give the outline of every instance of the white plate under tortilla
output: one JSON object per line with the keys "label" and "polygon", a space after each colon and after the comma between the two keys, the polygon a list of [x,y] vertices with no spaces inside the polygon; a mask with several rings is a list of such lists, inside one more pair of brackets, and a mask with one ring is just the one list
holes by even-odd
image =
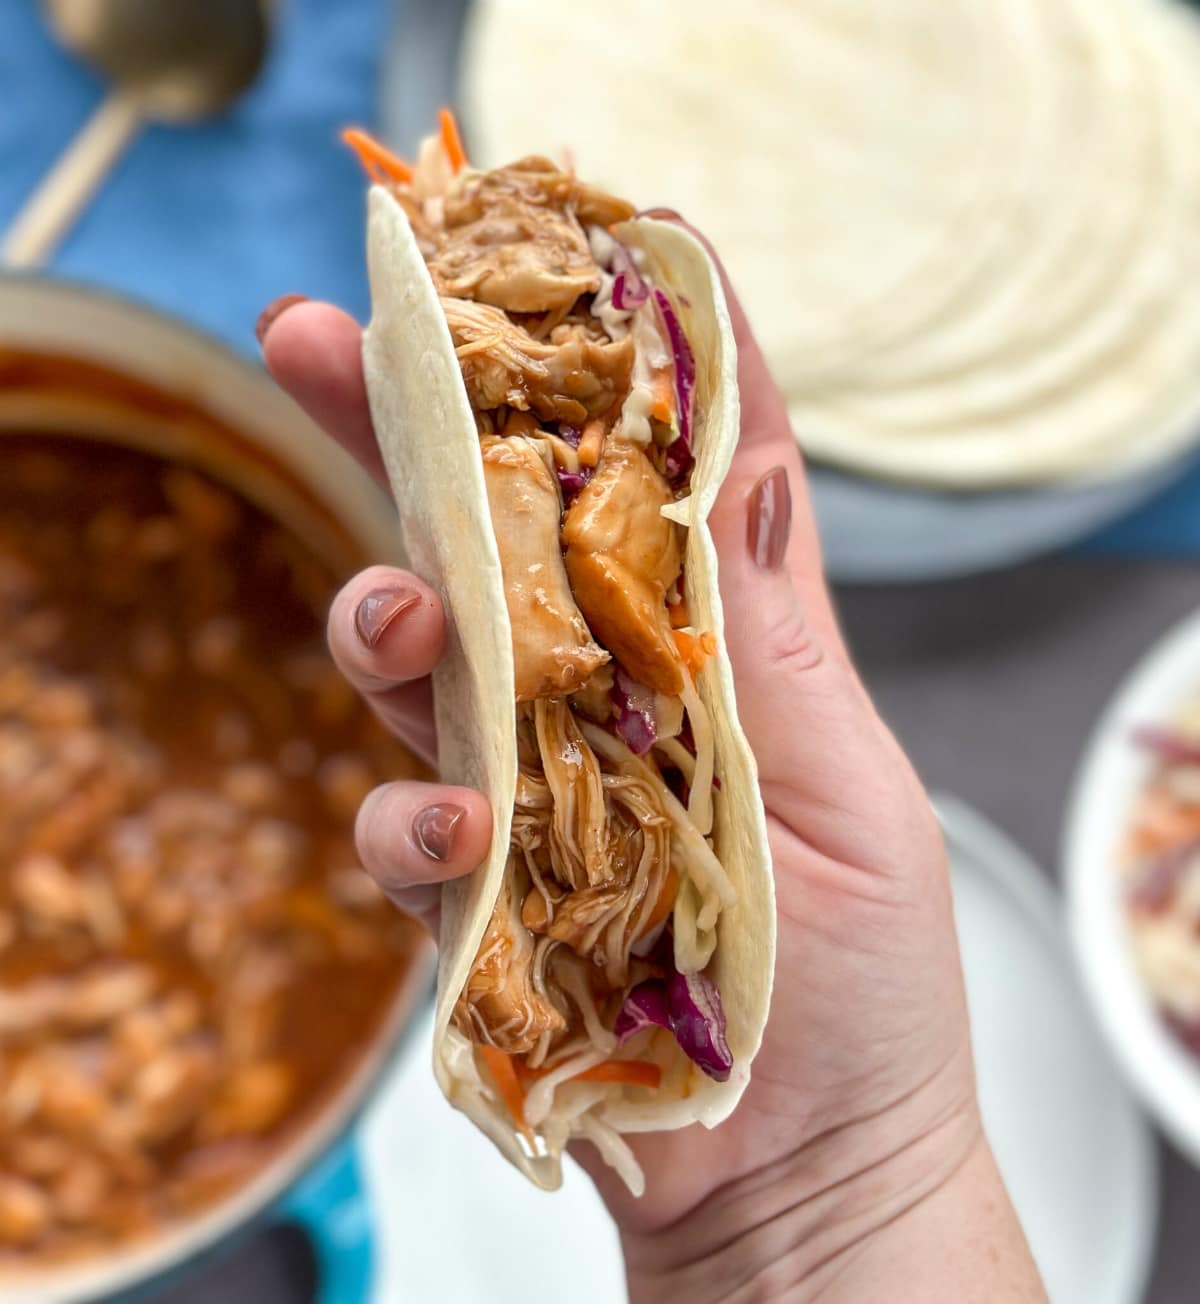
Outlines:
{"label": "white plate under tortilla", "polygon": [[[944,796],[937,803],[951,845],[955,901],[972,1016],[983,1112],[992,1141],[1054,1304],[1137,1304],[1146,1281],[1156,1217],[1155,1153],[1152,1138],[1099,1042],[1075,983],[1061,934],[1056,899],[1040,873],[1010,842],[961,803]],[[610,1304],[625,1297],[617,1236],[589,1181],[568,1163],[563,1190],[550,1196],[536,1190],[506,1164],[483,1137],[445,1104],[433,1081],[428,1052],[429,1020],[416,1035],[416,1053],[404,1056],[365,1119],[361,1143],[375,1212],[380,1266],[376,1304],[441,1301],[525,1304],[569,1296],[575,1304]]]}

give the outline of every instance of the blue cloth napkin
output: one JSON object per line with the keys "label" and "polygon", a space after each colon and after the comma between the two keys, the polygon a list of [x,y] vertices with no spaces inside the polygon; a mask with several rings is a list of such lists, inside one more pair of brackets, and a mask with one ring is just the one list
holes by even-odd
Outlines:
{"label": "blue cloth napkin", "polygon": [[1088,553],[1154,559],[1183,559],[1200,557],[1200,462],[1195,462],[1169,487],[1139,509],[1086,541],[1080,550]]}
{"label": "blue cloth napkin", "polygon": [[[140,135],[48,265],[53,274],[113,288],[177,313],[245,351],[255,348],[253,325],[259,311],[278,294],[296,291],[337,301],[362,318],[369,306],[363,261],[364,179],[336,132],[349,121],[370,125],[375,117],[380,61],[391,11],[387,0],[285,0],[280,9],[275,40],[261,79],[224,117],[186,129],[151,125]],[[0,231],[96,106],[104,90],[99,79],[49,38],[35,0],[4,0],[0,7]]]}

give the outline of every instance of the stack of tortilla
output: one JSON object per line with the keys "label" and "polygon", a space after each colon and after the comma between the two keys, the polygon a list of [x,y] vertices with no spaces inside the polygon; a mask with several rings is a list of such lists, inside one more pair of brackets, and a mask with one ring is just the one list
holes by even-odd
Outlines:
{"label": "stack of tortilla", "polygon": [[650,205],[669,204],[706,232],[724,257],[790,405],[796,433],[810,456],[869,475],[958,489],[1112,477],[1165,460],[1193,443],[1200,432],[1200,31],[1197,16],[1172,0],[809,0],[572,0],[480,0],[467,42],[462,89],[474,161],[487,166],[539,150],[560,159],[568,148],[583,175]]}

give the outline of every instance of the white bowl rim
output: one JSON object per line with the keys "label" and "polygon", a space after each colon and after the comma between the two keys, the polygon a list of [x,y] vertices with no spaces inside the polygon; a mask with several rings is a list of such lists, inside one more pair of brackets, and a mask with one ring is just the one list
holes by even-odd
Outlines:
{"label": "white bowl rim", "polygon": [[1078,769],[1069,801],[1063,841],[1063,870],[1071,944],[1096,1020],[1116,1060],[1166,1134],[1195,1164],[1200,1165],[1200,1062],[1168,1031],[1135,967],[1120,889],[1116,855],[1135,802],[1152,771],[1154,759],[1132,741],[1136,727],[1166,723],[1200,693],[1200,609],[1171,628],[1129,672],[1095,725]]}

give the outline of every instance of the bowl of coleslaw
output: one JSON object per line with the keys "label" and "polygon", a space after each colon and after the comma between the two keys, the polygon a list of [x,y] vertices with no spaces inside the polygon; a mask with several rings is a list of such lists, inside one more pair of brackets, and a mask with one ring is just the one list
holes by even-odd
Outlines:
{"label": "bowl of coleslaw", "polygon": [[1098,722],[1080,763],[1064,829],[1064,876],[1072,945],[1097,1020],[1113,1053],[1150,1112],[1177,1146],[1200,1165],[1200,610],[1167,633],[1130,672]]}

